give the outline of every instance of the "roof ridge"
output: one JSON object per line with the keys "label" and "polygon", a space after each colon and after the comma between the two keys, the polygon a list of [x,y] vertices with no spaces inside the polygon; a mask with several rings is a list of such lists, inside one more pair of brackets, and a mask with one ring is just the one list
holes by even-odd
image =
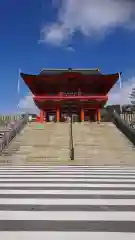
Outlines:
{"label": "roof ridge", "polygon": [[75,71],[75,70],[78,71],[99,71],[100,73],[100,69],[98,68],[42,68],[40,71],[40,72],[45,71],[72,71],[70,70]]}

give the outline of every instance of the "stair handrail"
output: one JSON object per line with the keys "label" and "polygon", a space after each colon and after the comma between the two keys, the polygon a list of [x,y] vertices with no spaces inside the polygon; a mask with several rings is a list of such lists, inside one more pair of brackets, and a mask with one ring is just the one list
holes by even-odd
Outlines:
{"label": "stair handrail", "polygon": [[69,146],[70,156],[70,160],[74,160],[74,149],[73,136],[73,126],[72,117],[70,117],[70,125],[69,138]]}
{"label": "stair handrail", "polygon": [[25,115],[20,119],[15,122],[11,127],[7,128],[3,136],[0,140],[0,152],[1,154],[3,150],[8,147],[8,146],[13,139],[14,138],[15,138],[17,134],[19,134],[26,124],[27,124],[28,120],[28,116],[27,114]]}

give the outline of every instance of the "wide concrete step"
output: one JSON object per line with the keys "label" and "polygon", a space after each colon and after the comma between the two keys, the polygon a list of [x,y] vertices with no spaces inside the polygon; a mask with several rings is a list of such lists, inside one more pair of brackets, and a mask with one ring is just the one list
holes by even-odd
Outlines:
{"label": "wide concrete step", "polygon": [[16,137],[11,143],[8,148],[9,149],[5,149],[0,157],[0,163],[17,164],[28,164],[29,162],[33,163],[38,162],[47,163],[50,161],[56,162],[60,161],[68,161],[69,159],[69,123],[48,123],[42,124],[32,123],[27,125],[21,133],[21,134]]}
{"label": "wide concrete step", "polygon": [[111,123],[103,123],[99,124],[95,123],[83,123],[79,124],[75,123],[77,124],[73,124],[73,129],[74,149],[75,159],[80,163],[85,161],[85,163],[90,164],[94,164],[92,163],[99,164],[129,164],[134,165],[135,163],[135,148],[129,140]]}

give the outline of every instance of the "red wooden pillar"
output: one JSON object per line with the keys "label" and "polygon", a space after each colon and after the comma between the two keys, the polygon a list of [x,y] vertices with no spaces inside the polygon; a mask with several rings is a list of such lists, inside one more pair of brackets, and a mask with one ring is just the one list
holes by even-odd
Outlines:
{"label": "red wooden pillar", "polygon": [[97,109],[97,121],[100,122],[101,120],[101,116],[100,109]]}
{"label": "red wooden pillar", "polygon": [[81,108],[81,122],[85,121],[84,120],[84,110],[85,109]]}
{"label": "red wooden pillar", "polygon": [[40,114],[40,122],[43,123],[44,121],[44,113],[41,109]]}
{"label": "red wooden pillar", "polygon": [[60,120],[60,108],[58,106],[56,109],[56,121],[59,122]]}

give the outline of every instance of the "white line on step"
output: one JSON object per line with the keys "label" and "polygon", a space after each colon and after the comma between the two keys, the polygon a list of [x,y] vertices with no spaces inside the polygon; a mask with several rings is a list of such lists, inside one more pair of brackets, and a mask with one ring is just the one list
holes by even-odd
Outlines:
{"label": "white line on step", "polygon": [[28,232],[20,232],[22,231],[17,232],[11,231],[13,232],[8,231],[10,232],[3,231],[5,232],[0,232],[0,238],[4,240],[22,240],[26,239],[31,240],[36,240],[38,239],[43,240],[47,239],[48,240],[76,240],[74,239],[80,240],[84,239],[89,240],[87,239],[102,240],[112,240],[116,239],[123,240],[135,240],[135,233],[129,233],[111,232],[64,232],[57,232],[47,232],[49,231],[43,232],[35,232],[37,231],[32,232],[26,231]]}
{"label": "white line on step", "polygon": [[120,212],[108,211],[110,212],[105,211],[101,212],[102,211],[94,211],[90,212],[84,211],[39,211],[41,212],[35,211],[36,212],[28,211],[0,211],[0,220],[45,220],[64,221],[79,221],[77,220],[86,221],[135,221],[135,212],[130,212],[132,211],[126,212]]}
{"label": "white line on step", "polygon": [[67,183],[57,183],[53,182],[55,183],[0,183],[0,187],[12,187],[10,188],[15,187],[57,187],[55,188],[60,187],[77,187],[75,188],[81,187],[98,188],[129,188],[129,189],[134,187],[135,189],[135,183],[133,184],[112,184],[114,183],[110,184],[97,184],[81,183],[71,183],[73,184]]}
{"label": "white line on step", "polygon": [[38,198],[38,194],[44,194],[49,195],[47,194],[57,195],[61,194],[66,195],[97,195],[127,195],[127,196],[131,195],[135,195],[135,191],[114,190],[0,190],[0,193],[1,195],[4,194],[12,195],[17,194],[24,194],[22,195],[29,194],[35,194]]}
{"label": "white line on step", "polygon": [[33,199],[26,198],[22,199],[14,198],[0,198],[0,204],[5,205],[42,205],[59,205],[57,206],[66,205],[79,205],[77,206],[82,205],[80,206],[87,205],[104,205],[112,205],[116,206],[129,205],[134,205],[135,207],[135,199],[65,199],[53,198],[47,199],[31,198]]}

